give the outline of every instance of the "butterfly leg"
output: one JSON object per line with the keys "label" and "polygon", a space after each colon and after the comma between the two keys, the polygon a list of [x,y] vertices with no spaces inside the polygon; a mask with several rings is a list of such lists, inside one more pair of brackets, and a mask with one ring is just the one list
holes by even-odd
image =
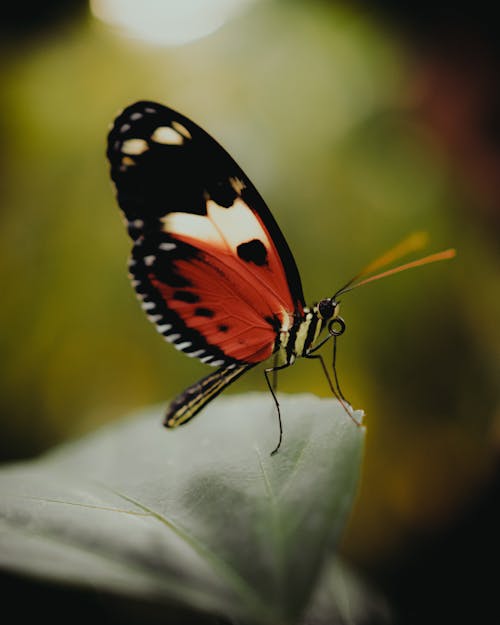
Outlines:
{"label": "butterfly leg", "polygon": [[274,393],[277,393],[278,383],[278,372],[279,368],[278,363],[278,353],[274,354],[272,372],[273,374],[272,385]]}
{"label": "butterfly leg", "polygon": [[[279,402],[275,391],[277,382],[277,372],[290,366],[291,363],[286,363],[279,366],[275,366],[265,369],[264,372],[267,384],[272,395],[276,406],[278,418],[279,430],[279,438],[278,442],[276,446],[271,453],[271,456],[277,453],[281,445],[283,436],[283,431],[280,408]],[[269,376],[269,375],[272,373],[273,379],[272,383]],[[276,363],[276,357],[274,362]]]}
{"label": "butterfly leg", "polygon": [[341,404],[345,411],[354,423],[359,426],[362,425],[353,417],[352,410],[348,409],[349,402],[347,401],[342,393],[338,383],[338,378],[336,373],[335,364],[333,369],[334,373],[334,383],[329,374],[322,355],[318,354],[309,354],[304,356],[305,358],[319,360],[332,393]]}
{"label": "butterfly leg", "polygon": [[[340,389],[338,389],[336,385],[334,385],[323,359],[322,355],[318,354],[309,354],[304,356],[305,358],[310,359],[318,360],[320,363],[331,390],[333,394],[337,399],[346,401],[342,394],[340,393]],[[335,379],[336,382],[336,376]]]}
{"label": "butterfly leg", "polygon": [[336,365],[337,347],[337,336],[333,336],[333,350],[332,367],[336,388],[338,392],[339,397],[346,402],[345,396],[344,396],[340,387],[338,378]]}

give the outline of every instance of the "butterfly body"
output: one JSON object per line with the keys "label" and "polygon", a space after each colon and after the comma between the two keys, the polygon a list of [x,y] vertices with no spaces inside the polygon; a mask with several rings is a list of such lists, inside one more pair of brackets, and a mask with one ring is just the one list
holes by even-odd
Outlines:
{"label": "butterfly body", "polygon": [[164,423],[170,428],[188,421],[210,400],[246,371],[275,354],[281,368],[292,364],[297,357],[308,355],[328,321],[336,315],[337,306],[331,297],[309,308],[305,306],[299,272],[285,239],[267,206],[249,179],[224,149],[209,135],[189,119],[170,109],[154,102],[137,102],[124,110],[117,118],[109,134],[107,153],[118,200],[133,244],[129,267],[132,284],[148,317],[167,341],[180,351],[218,369],[188,389],[172,402]]}

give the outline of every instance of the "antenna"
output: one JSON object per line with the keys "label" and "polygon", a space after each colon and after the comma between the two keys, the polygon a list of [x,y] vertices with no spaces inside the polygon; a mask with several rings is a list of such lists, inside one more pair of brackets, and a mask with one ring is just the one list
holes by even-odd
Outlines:
{"label": "antenna", "polygon": [[427,244],[428,236],[426,232],[415,232],[379,257],[370,263],[335,293],[332,299],[335,300],[339,296],[358,287],[403,271],[413,268],[441,261],[450,259],[456,256],[456,251],[452,248],[426,256],[374,275],[369,275],[408,254],[421,249]]}

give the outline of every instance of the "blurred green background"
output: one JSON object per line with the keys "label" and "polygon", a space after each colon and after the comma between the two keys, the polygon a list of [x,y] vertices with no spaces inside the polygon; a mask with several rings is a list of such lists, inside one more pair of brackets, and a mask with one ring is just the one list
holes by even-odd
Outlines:
{"label": "blurred green background", "polygon": [[[186,358],[164,343],[141,311],[127,279],[126,264],[130,243],[114,200],[104,154],[107,129],[118,110],[138,99],[155,99],[184,113],[216,137],[242,166],[269,204],[294,252],[308,303],[329,295],[377,255],[414,230],[428,230],[433,250],[456,246],[456,260],[395,277],[344,297],[342,311],[348,327],[339,344],[338,368],[343,389],[353,404],[367,411],[368,437],[362,487],[343,546],[347,558],[387,588],[401,588],[396,580],[413,569],[415,553],[439,552],[438,545],[490,504],[498,482],[500,308],[498,247],[500,158],[498,127],[484,124],[484,110],[499,112],[496,64],[484,38],[474,47],[476,33],[467,15],[457,38],[452,27],[443,39],[439,20],[421,36],[422,12],[407,13],[403,21],[391,2],[374,3],[368,12],[362,3],[265,0],[195,4],[195,15],[175,15],[175,1],[155,16],[153,3],[123,2],[119,11],[109,2],[74,2],[52,1],[28,15],[12,6],[2,26],[0,122],[2,133],[0,202],[1,347],[4,366],[0,382],[0,451],[3,461],[30,456],[148,404],[163,403],[208,371],[207,367]],[[280,390],[328,394],[327,384],[313,362],[300,362],[280,376]],[[228,391],[265,390],[262,371],[254,369]],[[129,28],[97,18],[106,11]]]}

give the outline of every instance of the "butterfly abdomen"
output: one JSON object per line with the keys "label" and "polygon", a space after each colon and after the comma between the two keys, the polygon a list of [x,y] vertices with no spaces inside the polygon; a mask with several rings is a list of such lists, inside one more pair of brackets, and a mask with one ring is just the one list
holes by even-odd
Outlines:
{"label": "butterfly abdomen", "polygon": [[233,365],[224,366],[187,388],[184,392],[171,402],[163,424],[169,428],[176,427],[185,423],[195,416],[206,404],[219,394],[229,385],[255,365]]}

